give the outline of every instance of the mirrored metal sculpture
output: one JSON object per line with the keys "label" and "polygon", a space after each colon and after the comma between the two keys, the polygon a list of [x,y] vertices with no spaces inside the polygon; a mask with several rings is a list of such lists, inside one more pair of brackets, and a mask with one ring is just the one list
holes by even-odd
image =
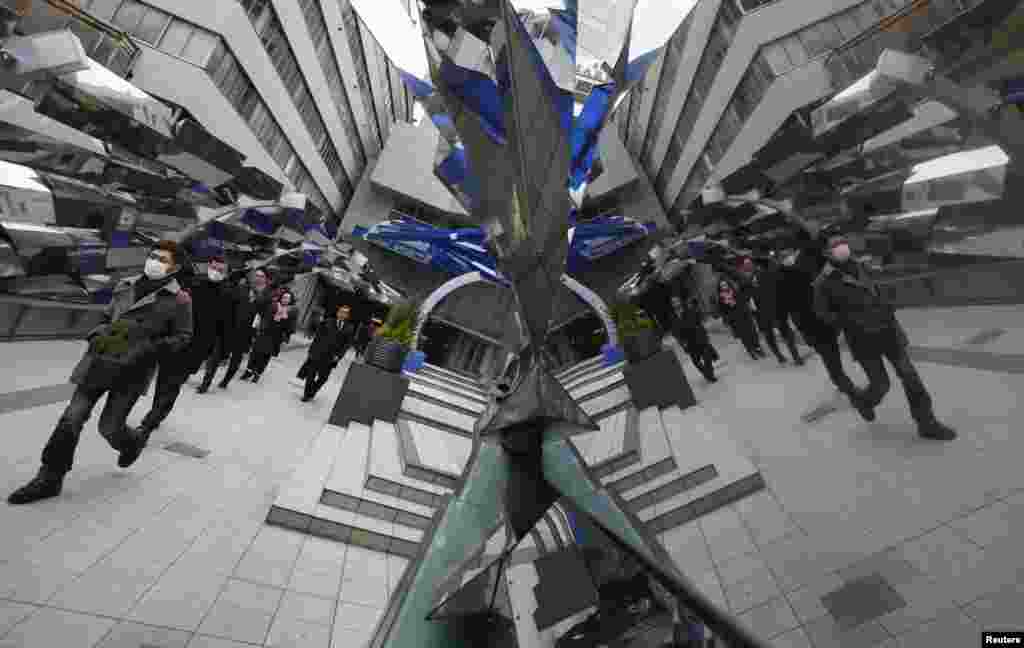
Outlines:
{"label": "mirrored metal sculpture", "polygon": [[[556,504],[599,530],[636,568],[639,579],[662,594],[658,610],[673,606],[676,597],[730,646],[761,645],[698,592],[681,574],[670,557],[623,501],[592,475],[572,441],[574,435],[599,429],[549,370],[541,353],[552,315],[552,301],[565,268],[573,191],[586,184],[597,135],[616,105],[657,54],[657,49],[630,60],[630,38],[633,1],[612,3],[627,20],[617,48],[605,40],[601,46],[618,54],[608,67],[612,79],[574,120],[574,73],[581,10],[574,0],[546,13],[517,12],[507,0],[427,2],[422,23],[432,79],[405,78],[443,137],[437,173],[488,233],[487,247],[496,253],[497,268],[513,292],[524,335],[516,378],[507,394],[496,395],[476,425],[474,447],[457,491],[436,515],[378,627],[371,644],[375,648],[457,648],[461,646],[519,646],[517,627],[523,619],[511,611],[505,573],[514,562],[514,555]],[[613,625],[625,632],[647,613],[612,621],[599,619],[583,630],[609,633]],[[583,633],[573,620],[583,606],[566,606],[565,614],[538,618],[534,630],[564,621]],[[593,583],[578,594],[592,608]],[[570,557],[564,564],[565,574],[581,572]],[[650,602],[635,609],[649,612],[658,606]]]}

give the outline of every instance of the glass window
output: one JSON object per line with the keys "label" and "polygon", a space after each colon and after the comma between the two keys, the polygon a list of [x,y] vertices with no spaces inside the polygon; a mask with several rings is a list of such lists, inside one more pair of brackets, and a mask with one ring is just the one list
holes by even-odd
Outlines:
{"label": "glass window", "polygon": [[205,67],[209,59],[217,45],[219,38],[211,33],[196,30],[182,53],[183,58],[201,67]]}
{"label": "glass window", "polygon": [[762,55],[774,74],[780,76],[792,69],[792,65],[784,48],[780,41],[772,43],[761,48]]}
{"label": "glass window", "polygon": [[175,20],[168,28],[165,33],[159,44],[159,48],[163,51],[174,56],[181,56],[191,37],[194,30],[192,26],[181,21]]}
{"label": "glass window", "polygon": [[171,19],[169,15],[155,8],[150,8],[134,33],[138,38],[150,44],[157,43],[162,33],[169,23]]}
{"label": "glass window", "polygon": [[848,40],[854,38],[862,31],[854,17],[853,12],[846,12],[836,17],[832,20],[842,36],[843,40]]}
{"label": "glass window", "polygon": [[886,12],[883,11],[872,2],[867,2],[855,10],[854,14],[858,23],[860,23],[862,29],[867,29],[875,25],[884,17]]}
{"label": "glass window", "polygon": [[110,21],[122,0],[93,0],[91,4],[87,9],[90,14],[104,21]]}
{"label": "glass window", "polygon": [[813,58],[829,50],[842,39],[837,30],[828,20],[802,30],[799,35],[809,58]]}
{"label": "glass window", "polygon": [[807,63],[809,57],[807,52],[797,35],[793,35],[785,38],[780,41],[783,47],[786,52],[793,67],[799,67]]}
{"label": "glass window", "polygon": [[147,9],[145,6],[134,0],[126,0],[118,10],[113,19],[113,23],[118,27],[132,34],[140,22]]}

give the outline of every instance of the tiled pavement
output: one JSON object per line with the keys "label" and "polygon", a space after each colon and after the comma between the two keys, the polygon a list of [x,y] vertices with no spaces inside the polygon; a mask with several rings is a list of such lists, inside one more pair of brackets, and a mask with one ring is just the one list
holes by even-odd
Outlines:
{"label": "tiled pavement", "polygon": [[[919,368],[935,399],[939,416],[960,430],[962,439],[943,445],[916,439],[898,383],[870,425],[847,408],[808,425],[799,416],[833,395],[817,358],[802,368],[745,360],[734,345],[715,335],[727,362],[716,385],[692,379],[700,400],[761,468],[768,490],[665,534],[669,552],[712,599],[726,606],[776,647],[975,646],[983,629],[1024,627],[1024,475],[1019,465],[1024,455],[1017,396],[1024,392],[1024,376],[921,362]],[[304,408],[289,381],[301,360],[301,352],[284,353],[259,386],[233,384],[228,393],[198,397],[189,389],[155,441],[183,440],[212,451],[201,461],[159,450],[147,451],[131,471],[116,470],[112,453],[89,426],[79,451],[78,463],[61,498],[28,508],[0,507],[0,647],[63,648],[298,646],[347,648],[365,641],[405,565],[404,560],[263,525],[268,505],[321,426],[340,383],[340,370],[315,402]],[[0,485],[5,491],[32,474],[40,447],[62,407],[58,403],[0,414],[6,443]],[[852,628],[842,627],[822,599],[849,582],[876,576],[906,604]],[[976,312],[978,324],[959,311],[946,340],[963,340],[998,326],[1009,331],[980,349],[996,353],[1024,353],[1006,345],[1019,314],[993,313]],[[904,317],[915,346],[949,347],[933,317]],[[844,613],[866,613],[855,596]],[[31,384],[11,383],[10,390],[44,386],[35,376]]]}

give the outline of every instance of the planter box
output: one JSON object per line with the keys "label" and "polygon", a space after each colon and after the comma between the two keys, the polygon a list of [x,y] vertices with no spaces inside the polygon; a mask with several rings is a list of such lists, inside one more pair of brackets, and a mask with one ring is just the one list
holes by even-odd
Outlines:
{"label": "planter box", "polygon": [[409,386],[409,379],[396,372],[388,372],[367,364],[352,363],[347,373],[344,383],[333,408],[328,423],[343,427],[353,420],[372,427],[374,420],[392,422],[396,420]]}
{"label": "planter box", "polygon": [[402,371],[414,373],[424,366],[425,362],[425,353],[421,351],[410,351],[406,357],[402,369]]}
{"label": "planter box", "polygon": [[365,362],[370,365],[391,373],[400,373],[408,351],[408,347],[389,339],[374,336],[370,341],[364,354]]}
{"label": "planter box", "polygon": [[672,350],[663,350],[638,363],[628,363],[623,371],[633,404],[638,411],[654,406],[662,409],[673,406],[678,406],[684,410],[697,404],[695,396],[676,355]]}
{"label": "planter box", "polygon": [[606,344],[601,349],[604,360],[604,366],[609,367],[622,362],[625,358],[624,352],[622,348]]}
{"label": "planter box", "polygon": [[661,351],[663,334],[660,329],[656,328],[645,329],[635,334],[623,337],[621,341],[622,346],[625,356],[629,363],[636,363],[641,362],[646,359]]}

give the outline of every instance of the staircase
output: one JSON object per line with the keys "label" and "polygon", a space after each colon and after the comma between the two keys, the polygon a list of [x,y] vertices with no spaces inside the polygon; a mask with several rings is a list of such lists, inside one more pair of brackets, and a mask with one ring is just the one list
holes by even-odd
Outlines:
{"label": "staircase", "polygon": [[[413,558],[432,517],[455,489],[472,450],[473,426],[488,404],[484,386],[469,376],[427,364],[414,374],[407,374],[411,385],[395,422],[375,421],[371,427],[354,421],[343,428],[326,424],[270,508],[267,523],[387,553]],[[635,410],[622,372],[624,364],[605,367],[601,358],[589,359],[555,375],[601,429],[572,437],[580,452],[602,483],[616,490],[653,532],[660,534],[764,488],[764,481],[753,465],[730,440],[726,431],[714,425],[701,407]]]}

